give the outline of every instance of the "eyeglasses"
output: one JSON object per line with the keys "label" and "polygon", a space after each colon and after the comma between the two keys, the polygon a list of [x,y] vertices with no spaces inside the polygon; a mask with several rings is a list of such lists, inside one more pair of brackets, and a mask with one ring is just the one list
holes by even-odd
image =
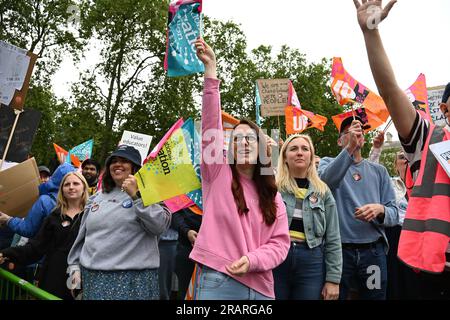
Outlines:
{"label": "eyeglasses", "polygon": [[241,135],[235,135],[234,138],[234,142],[236,143],[240,143],[245,139],[247,143],[255,143],[257,140],[257,136],[253,135],[245,135],[247,136]]}
{"label": "eyeglasses", "polygon": [[397,154],[397,159],[400,160],[406,160],[406,158],[404,154],[399,154],[398,156]]}

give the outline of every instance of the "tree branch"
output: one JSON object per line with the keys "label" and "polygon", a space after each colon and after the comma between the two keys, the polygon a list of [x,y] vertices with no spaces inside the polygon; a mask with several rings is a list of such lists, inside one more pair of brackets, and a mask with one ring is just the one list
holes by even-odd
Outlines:
{"label": "tree branch", "polygon": [[142,71],[150,65],[152,64],[150,64],[143,68],[142,67],[143,64],[149,59],[156,57],[155,55],[151,55],[153,56],[149,56],[142,60],[136,68],[136,69],[133,74],[123,85],[124,91],[128,90],[128,88],[132,83],[132,82],[139,74]]}

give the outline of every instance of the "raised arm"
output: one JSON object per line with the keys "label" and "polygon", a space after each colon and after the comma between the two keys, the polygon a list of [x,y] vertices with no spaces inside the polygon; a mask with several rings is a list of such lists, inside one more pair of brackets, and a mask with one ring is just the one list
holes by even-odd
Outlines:
{"label": "raised arm", "polygon": [[205,64],[205,74],[202,104],[202,160],[201,167],[202,181],[213,181],[220,169],[220,165],[224,163],[223,145],[223,133],[219,87],[220,81],[217,79],[215,54],[209,45],[200,38],[195,42],[198,58]]}
{"label": "raised arm", "polygon": [[394,72],[384,48],[377,25],[386,18],[393,6],[398,1],[392,0],[383,8],[381,0],[362,0],[361,4],[359,0],[353,0],[356,8],[358,21],[364,36],[369,61],[373,76],[379,92],[386,104],[395,126],[400,136],[405,139],[409,138],[416,116],[416,110],[405,93],[399,86],[396,80]]}

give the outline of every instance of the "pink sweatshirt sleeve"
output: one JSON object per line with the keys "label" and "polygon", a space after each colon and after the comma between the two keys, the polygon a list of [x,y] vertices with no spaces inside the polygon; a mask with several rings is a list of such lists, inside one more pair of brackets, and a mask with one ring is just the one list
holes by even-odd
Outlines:
{"label": "pink sweatshirt sleeve", "polygon": [[277,218],[274,224],[275,224],[272,235],[268,242],[257,249],[246,254],[250,262],[249,272],[260,272],[272,270],[279,265],[286,259],[290,245],[290,241],[287,215],[285,206],[281,198],[280,194],[278,194],[276,199],[278,208],[277,213]]}
{"label": "pink sweatshirt sleeve", "polygon": [[220,80],[211,78],[205,78],[204,83],[202,107],[202,156],[201,169],[202,179],[209,181],[213,180],[219,171],[221,164],[224,164],[223,143],[224,142],[221,111],[220,95],[219,88]]}

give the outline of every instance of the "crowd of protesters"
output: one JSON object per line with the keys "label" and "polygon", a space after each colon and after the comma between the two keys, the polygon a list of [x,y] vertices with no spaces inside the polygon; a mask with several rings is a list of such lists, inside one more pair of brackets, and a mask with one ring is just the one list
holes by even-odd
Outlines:
{"label": "crowd of protesters", "polygon": [[[393,163],[397,177],[390,177],[386,168],[378,163],[384,138],[383,132],[376,136],[369,159],[363,159],[361,151],[365,143],[363,118],[351,115],[340,124],[338,144],[342,151],[335,157],[315,154],[314,141],[306,134],[292,134],[282,143],[277,168],[267,161],[273,144],[251,120],[241,119],[231,132],[228,151],[224,151],[224,139],[221,115],[220,87],[214,50],[200,37],[195,43],[198,57],[205,65],[202,111],[202,132],[213,130],[220,133],[211,141],[203,134],[202,149],[214,152],[202,157],[201,170],[203,201],[203,212],[188,207],[172,214],[163,203],[144,206],[134,174],[140,169],[142,160],[138,150],[122,144],[107,158],[101,175],[101,165],[93,159],[84,160],[78,172],[71,164],[62,164],[53,173],[45,166],[39,166],[40,177],[39,198],[23,220],[0,211],[0,265],[9,270],[35,263],[39,266],[38,286],[63,299],[108,300],[194,299],[249,300],[450,299],[449,242],[450,178],[427,151],[430,144],[450,140],[450,83],[446,86],[441,106],[446,122],[446,127],[437,127],[422,118],[397,83],[378,30],[367,26],[369,5],[378,5],[385,20],[396,1],[391,1],[383,9],[379,1],[354,1],[374,79],[399,134],[402,146]],[[14,233],[24,238],[20,243],[12,241]]]}

